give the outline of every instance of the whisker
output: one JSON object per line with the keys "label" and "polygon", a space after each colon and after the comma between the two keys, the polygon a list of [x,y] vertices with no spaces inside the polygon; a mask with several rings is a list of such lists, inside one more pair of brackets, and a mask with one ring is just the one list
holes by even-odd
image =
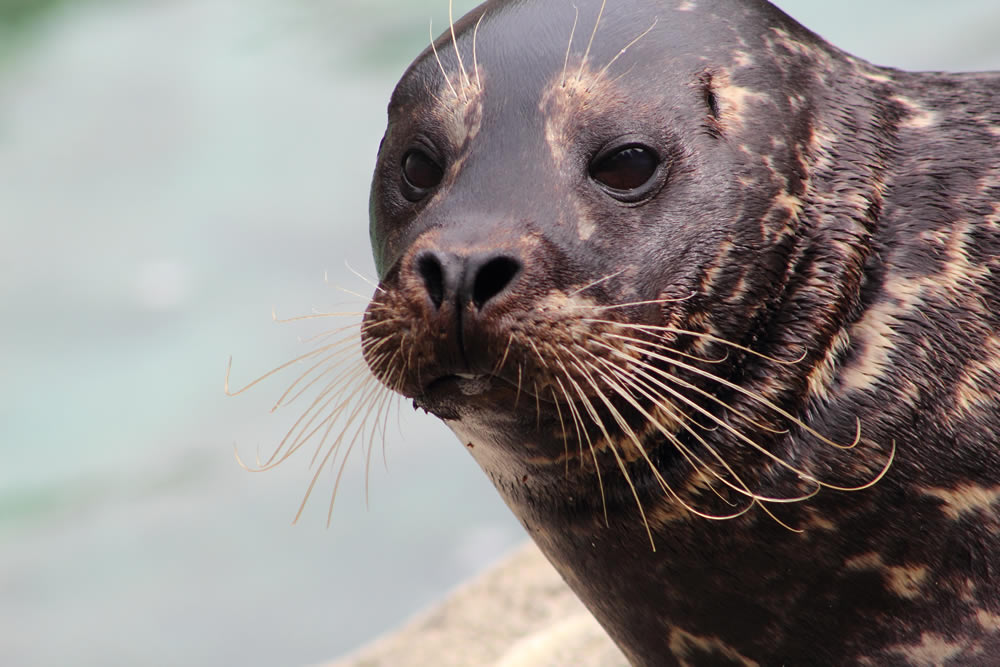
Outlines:
{"label": "whisker", "polygon": [[232,362],[232,357],[230,357],[227,363],[227,367],[224,390],[226,395],[232,397],[238,396],[270,377],[287,368],[303,360],[323,353],[325,349],[321,348],[316,350],[313,350],[282,364],[254,380],[238,390],[234,391],[230,391],[230,378]]}
{"label": "whisker", "polygon": [[518,405],[522,389],[522,374],[523,368],[520,363],[518,366],[518,379],[515,400],[514,407],[514,411],[516,412]]}
{"label": "whisker", "polygon": [[[610,527],[610,523],[602,477],[595,447],[587,429],[583,423],[582,418],[576,405],[575,401],[568,401],[569,407],[580,421],[580,426],[588,445],[593,460],[602,502],[605,525]],[[562,368],[565,377],[568,383],[572,384],[581,399],[586,398],[579,386],[571,376],[560,359],[559,364]],[[592,421],[600,428],[604,428],[589,402],[584,402],[584,407],[588,408]],[[613,452],[617,458],[617,452]]]}
{"label": "whisker", "polygon": [[283,319],[277,317],[276,312],[272,311],[272,322],[280,324],[284,324],[307,320],[320,319],[334,317],[359,317],[364,315],[363,311],[326,312],[315,312],[308,315],[297,316]]}
{"label": "whisker", "polygon": [[432,51],[442,74],[456,101],[461,99],[451,82],[441,60],[434,41],[433,28],[433,22],[432,18],[429,27],[429,32]]}
{"label": "whisker", "polygon": [[311,387],[323,377],[330,373],[336,372],[347,357],[330,365],[289,398],[295,388],[319,367],[345,355],[352,354],[359,354],[354,360],[354,365],[348,368],[356,368],[363,358],[359,353],[363,350],[367,351],[369,356],[373,356],[384,343],[379,340],[377,344],[366,347],[362,347],[358,338],[353,337],[327,345],[325,349],[331,349],[351,342],[351,347],[342,347],[321,360],[308,369],[289,385],[286,390],[271,408],[272,413],[283,406],[292,404]]}
{"label": "whisker", "polygon": [[[324,331],[305,338],[300,338],[299,342],[305,344],[316,343],[323,340],[331,338],[349,331],[353,333],[359,333],[363,332],[370,326],[357,321],[348,325]],[[343,338],[342,341],[358,340],[359,336],[354,335]],[[339,344],[339,341],[331,344],[332,345]]]}
{"label": "whisker", "polygon": [[[726,520],[738,517],[750,510],[754,504],[765,502],[798,502],[806,500],[818,493],[820,486],[815,486],[813,491],[793,498],[773,498],[752,492],[739,475],[711,445],[668,409],[666,411],[709,452],[719,465],[736,480],[739,485],[735,485],[717,472],[706,465],[701,459],[685,446],[657,420],[642,409],[637,407],[644,413],[657,428],[681,453],[715,495],[728,505],[735,506],[732,502],[722,496],[704,475],[706,469],[716,479],[734,491],[750,499],[751,503],[731,514],[725,515],[714,515],[703,512],[682,501],[684,507],[701,517],[714,520]],[[637,390],[662,409],[666,407],[655,397],[642,388],[639,381],[653,392],[657,391],[647,379],[631,377],[623,371],[619,371]],[[778,520],[761,505],[770,516],[783,526],[791,530],[795,530]],[[610,365],[606,360],[601,360]]]}
{"label": "whisker", "polygon": [[536,406],[536,431],[540,431],[540,424],[541,418],[540,414],[541,410],[539,392],[537,382],[533,380],[533,386],[535,398]]}
{"label": "whisker", "polygon": [[608,275],[593,282],[570,293],[566,296],[572,297],[593,287],[616,277],[620,275],[626,271],[626,269],[622,269],[614,273]]}
{"label": "whisker", "polygon": [[[324,468],[332,453],[338,450],[352,426],[361,414],[368,415],[371,401],[381,393],[385,391],[384,387],[371,383],[365,391],[364,395],[354,404],[354,408],[351,412],[337,437],[328,446],[326,442],[335,424],[332,420],[320,441],[320,448],[326,447],[327,454],[316,468],[317,477]],[[330,507],[331,511],[343,471],[350,454],[364,430],[365,422],[362,418],[354,430],[349,446],[342,459],[334,486]],[[316,457],[315,455],[310,467],[315,464]],[[341,407],[345,407],[350,404],[346,402]]]}
{"label": "whisker", "polygon": [[[308,467],[315,465],[315,461],[325,442],[340,416],[350,405],[356,391],[353,384],[360,379],[363,381],[362,387],[368,386],[367,392],[379,384],[366,382],[368,376],[361,362],[344,373],[347,379],[344,383],[331,382],[318,395],[289,431],[266,464],[270,467],[274,467],[285,461],[311,440],[323,429],[325,433],[319,439],[316,450]],[[284,447],[285,452],[278,457]]]}
{"label": "whisker", "polygon": [[453,0],[449,0],[449,24],[453,46],[459,66],[460,72],[460,82],[462,82],[464,86],[470,86],[471,82],[465,69],[463,61],[457,43],[454,26],[453,13]]}
{"label": "whisker", "polygon": [[[326,453],[311,479],[297,512],[293,520],[293,524],[297,523],[320,476],[329,461],[336,462],[336,454],[339,450],[339,446],[342,442],[350,427],[350,420],[335,441],[328,447]],[[346,462],[357,440],[358,434],[357,429],[344,455],[335,480],[328,511],[327,526],[329,527],[332,516],[333,507]]]}
{"label": "whisker", "polygon": [[778,414],[795,424],[821,441],[836,448],[846,450],[854,448],[861,439],[861,430],[860,419],[857,418],[856,435],[851,445],[844,445],[834,442],[767,398],[730,381],[681,361],[667,357],[658,353],[642,349],[626,343],[625,347],[637,352],[643,353],[677,367],[705,377],[723,386],[733,390],[769,408]]}
{"label": "whisker", "polygon": [[567,478],[569,474],[569,456],[568,435],[558,398],[554,389],[550,386],[549,388],[557,413],[560,426],[560,430],[564,443],[564,452],[565,474]]}
{"label": "whisker", "polygon": [[491,375],[498,375],[502,370],[505,364],[509,354],[513,340],[513,334],[509,334],[507,344],[504,352],[499,362],[496,366],[492,371]]}
{"label": "whisker", "polygon": [[[639,379],[609,361],[586,350],[595,360],[605,365],[621,380],[630,385],[654,405],[664,411],[711,452],[728,471],[739,481],[739,477],[727,464],[704,440],[687,425],[687,419],[675,411],[662,395],[649,393],[656,390],[645,383],[639,384]],[[609,385],[647,419],[677,449],[714,493],[731,506],[733,504],[718,494],[705,475],[705,464],[652,414],[642,407],[631,392],[622,391],[623,386],[617,382]],[[733,518],[745,512],[749,507],[734,515],[720,516],[705,514],[693,508],[679,498],[676,498],[689,510],[701,516],[714,519],[724,519]],[[723,477],[713,470],[709,469],[710,473],[724,483],[731,486]],[[658,473],[651,462],[647,461],[654,470],[654,474]],[[748,496],[750,489],[746,489]],[[649,389],[644,388],[643,384]]]}
{"label": "whisker", "polygon": [[[621,414],[593,382],[588,373],[588,378],[597,393],[619,425],[636,447],[660,486],[669,497],[686,509],[699,516],[714,519],[726,519],[738,516],[746,511],[746,508],[734,515],[721,517],[701,512],[683,500],[662,476],[659,470],[649,457],[648,453],[636,434]],[[601,371],[601,377],[610,388],[635,407],[656,425],[674,442],[699,474],[705,479],[700,466],[694,464],[688,457],[687,449],[651,415],[639,406],[633,395],[620,384],[612,379],[605,373]],[[592,369],[600,371],[593,363],[583,362]],[[570,352],[580,363],[578,358]]]}
{"label": "whisker", "polygon": [[[392,392],[381,386],[380,390],[371,401],[361,424],[371,423],[365,460],[364,487],[365,502],[366,508],[370,508],[370,466],[376,432],[382,432],[383,453],[385,442],[385,432],[379,428],[385,410],[390,403]],[[375,420],[369,420],[373,409],[375,413]]]}
{"label": "whisker", "polygon": [[566,76],[569,57],[579,17],[579,8],[574,4],[575,16],[566,51],[564,61],[564,65],[561,83],[561,87],[565,87],[567,81]]}
{"label": "whisker", "polygon": [[[754,500],[772,503],[794,503],[806,500],[816,495],[823,484],[803,471],[793,467],[766,451],[759,445],[733,429],[728,428],[726,424],[708,412],[708,417],[729,430],[753,447],[795,472],[799,479],[810,482],[814,487],[812,491],[799,496],[789,497],[779,497],[765,496],[751,491],[735,471],[709,443],[692,431],[688,430],[712,455],[714,459],[740,482],[740,486],[734,486],[722,476],[717,476],[717,479],[739,493],[746,495]],[[643,377],[646,381],[654,384],[689,406],[706,414],[698,405],[656,379],[643,370],[636,370],[637,374]]]}
{"label": "whisker", "polygon": [[653,299],[607,305],[586,305],[570,306],[574,307],[603,311],[645,305],[659,305],[669,303],[676,303],[686,301],[697,295],[695,291],[685,297]]}
{"label": "whisker", "polygon": [[710,334],[667,326],[641,324],[590,318],[583,318],[588,322],[610,324],[628,328],[637,329],[647,332],[660,332],[691,336],[722,344],[776,364],[790,366],[795,365],[802,362],[808,354],[808,350],[804,350],[802,354],[795,360],[783,360],[772,357],[747,347],[714,335]]}
{"label": "whisker", "polygon": [[569,351],[574,360],[574,365],[582,372],[618,425],[633,443],[650,468],[662,488],[671,495],[675,495],[669,484],[665,481],[657,468],[649,458],[648,454],[631,427],[618,410],[602,392],[585,366],[597,373],[608,386],[624,397],[633,399],[628,392],[598,367],[591,363],[581,361],[573,352]]}
{"label": "whisker", "polygon": [[[729,358],[729,352],[725,350],[725,355],[719,359],[712,359],[681,351],[675,349],[664,342],[660,343],[622,334],[617,334],[608,332],[602,335],[613,338],[650,346],[662,350],[667,353],[673,354],[696,361],[716,365],[726,362]],[[661,336],[660,340],[664,340]]]}
{"label": "whisker", "polygon": [[[339,365],[335,364],[329,365],[331,361],[348,352],[357,352],[349,348],[340,350],[321,359],[315,364],[309,368],[290,384],[285,391],[272,406],[270,411],[273,412],[286,405],[290,405],[306,391],[317,383],[325,376],[338,370]],[[329,366],[305,384],[298,392],[293,393],[296,387],[322,366]],[[291,394],[292,397],[286,401]]]}
{"label": "whisker", "polygon": [[[331,397],[329,394],[333,391],[329,387],[319,394],[313,402],[300,416],[288,430],[271,455],[266,461],[261,462],[258,457],[257,465],[254,469],[245,465],[237,454],[240,464],[246,469],[254,471],[260,471],[272,469],[284,461],[296,451],[321,427],[325,420],[303,440],[303,436],[326,407],[337,400],[338,396],[351,387],[350,383],[358,377],[357,369],[364,363],[360,362],[353,367],[345,371],[345,375],[350,374],[353,379]],[[338,412],[334,411],[327,419],[335,418]]]}
{"label": "whisker", "polygon": [[475,24],[473,32],[473,42],[472,47],[474,71],[476,76],[477,88],[480,92],[483,90],[478,64],[477,51],[477,40],[479,28],[487,12],[488,11],[484,10]]}
{"label": "whisker", "polygon": [[[584,433],[586,433],[586,429],[580,418],[574,402],[570,397],[568,392],[562,383],[560,378],[556,376],[555,380],[566,399],[567,405],[573,417],[577,436],[577,441],[579,449],[579,456],[581,467],[583,467],[583,459],[584,455],[583,448],[583,438],[581,432],[581,427]],[[568,473],[568,460],[567,462],[567,475]],[[605,507],[605,516],[606,514],[606,505]]]}
{"label": "whisker", "polygon": [[[638,367],[635,372],[641,374],[654,382],[669,394],[711,420],[717,423],[725,430],[752,448],[784,468],[796,474],[801,480],[822,486],[826,485],[804,470],[800,469],[771,452],[723,420],[719,418],[677,390],[662,382],[656,380],[642,367]],[[674,376],[654,366],[643,364],[644,367],[670,381],[683,382]],[[800,502],[803,498],[769,498],[768,502],[782,503],[793,502]],[[630,358],[619,351],[612,349],[614,353]]]}
{"label": "whisker", "polygon": [[[676,381],[686,388],[691,390],[726,409],[736,416],[752,425],[756,428],[775,434],[784,434],[789,432],[789,429],[777,429],[760,422],[745,414],[738,409],[722,400],[713,394],[693,384],[687,382],[677,377]],[[638,344],[646,345],[649,342],[613,334],[607,334],[607,336],[624,340],[633,341]],[[659,345],[654,345],[655,347],[666,350],[671,353],[677,353],[672,350]],[[646,363],[636,358],[635,363]],[[617,349],[610,346],[606,346],[610,349]],[[649,365],[650,368],[657,368],[653,365]],[[681,356],[690,356],[678,353]]]}
{"label": "whisker", "polygon": [[602,0],[602,3],[597,18],[596,22],[586,49],[583,56],[578,72],[577,77],[578,82],[582,80],[583,69],[586,63],[599,26],[606,6],[606,0]]}
{"label": "whisker", "polygon": [[[349,271],[378,292],[385,294],[388,292],[380,286],[376,280],[368,278],[353,268],[347,260],[345,260],[344,264]],[[366,300],[368,298],[362,297],[362,298]]]}
{"label": "whisker", "polygon": [[[618,466],[631,490],[644,525],[653,551],[656,552],[656,546],[646,514],[633,481],[628,473],[627,466],[617,450],[603,421],[600,417],[596,409],[577,382],[571,376],[567,375],[569,381],[575,389],[592,421],[599,429],[603,435],[609,450],[614,457]],[[593,382],[584,369],[576,366],[589,381]]]}
{"label": "whisker", "polygon": [[894,460],[896,453],[896,441],[892,439],[889,455],[885,464],[875,478],[864,484],[852,487],[845,487],[829,484],[824,484],[825,487],[837,491],[852,492],[864,490],[873,486],[879,482],[888,472]]}
{"label": "whisker", "polygon": [[594,79],[595,82],[600,80],[611,66],[634,45],[654,29],[658,21],[658,17],[655,17],[653,23],[642,33],[619,51],[605,66]]}

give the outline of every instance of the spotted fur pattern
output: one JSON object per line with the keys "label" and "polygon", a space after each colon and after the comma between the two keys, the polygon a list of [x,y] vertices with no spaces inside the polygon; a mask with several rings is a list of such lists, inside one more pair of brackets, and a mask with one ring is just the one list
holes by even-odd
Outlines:
{"label": "spotted fur pattern", "polygon": [[[579,9],[539,0],[493,0],[459,22],[413,63],[393,95],[372,191],[372,239],[381,282],[367,314],[364,345],[373,371],[382,382],[444,419],[475,457],[528,532],[635,665],[976,665],[1000,661],[1000,74],[907,73],[874,66],[835,49],[765,2],[726,0],[579,2]],[[487,305],[431,297],[418,262],[430,250],[464,262],[488,252],[516,258],[520,271]],[[614,203],[587,178],[587,164],[609,141],[625,136],[655,148],[663,163],[654,192],[641,202]],[[400,163],[415,141],[431,144],[444,172],[440,185],[417,202],[400,195]]]}

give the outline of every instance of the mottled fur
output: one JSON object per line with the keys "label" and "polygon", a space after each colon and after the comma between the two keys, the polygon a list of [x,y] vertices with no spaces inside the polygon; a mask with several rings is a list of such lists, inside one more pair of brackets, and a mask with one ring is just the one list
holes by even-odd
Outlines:
{"label": "mottled fur", "polygon": [[[907,73],[873,66],[837,50],[764,2],[623,0],[608,6],[584,0],[577,16],[567,2],[491,1],[461,21],[410,67],[393,96],[372,192],[372,238],[381,284],[366,318],[365,345],[376,377],[445,420],[470,450],[539,546],[635,664],[989,665],[1000,655],[1000,74]],[[611,201],[587,178],[587,164],[609,139],[637,135],[664,158],[659,189],[637,205]],[[467,267],[479,257],[513,257],[521,269],[486,305],[464,302],[446,282],[441,304],[429,297],[418,259],[430,250]],[[417,203],[400,195],[400,163],[416,140],[430,144],[445,169],[441,185]],[[478,32],[474,71],[463,73],[456,54],[470,64],[474,31]]]}

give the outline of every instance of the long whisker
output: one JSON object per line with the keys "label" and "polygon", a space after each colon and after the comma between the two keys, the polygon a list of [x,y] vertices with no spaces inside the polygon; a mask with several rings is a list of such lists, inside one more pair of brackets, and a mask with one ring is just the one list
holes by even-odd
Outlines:
{"label": "long whisker", "polygon": [[[733,505],[719,494],[704,476],[705,468],[715,478],[731,489],[747,497],[755,502],[799,502],[812,497],[818,492],[820,486],[814,486],[813,492],[792,498],[773,498],[752,492],[736,472],[712,446],[674,414],[673,418],[709,452],[716,461],[720,465],[735,479],[739,485],[735,485],[718,473],[705,465],[703,461],[686,447],[653,416],[641,407],[637,402],[633,404],[683,455],[711,489],[727,504]],[[632,377],[603,358],[595,357],[600,361],[615,369],[617,375],[626,381],[647,398],[670,415],[672,411],[664,404],[662,396],[650,394],[649,391],[657,392],[656,388],[642,376],[646,373],[637,373]],[[752,507],[753,503],[730,515],[713,515],[702,512],[681,501],[685,508],[702,517],[715,520],[727,520],[741,515]],[[782,525],[793,530],[782,522],[778,521]]]}
{"label": "long whisker", "polygon": [[584,305],[574,306],[572,307],[585,308],[600,311],[605,311],[644,305],[660,305],[668,303],[676,303],[686,301],[696,296],[696,292],[692,292],[686,297],[669,298],[653,299],[607,305],[592,305],[588,304]]}
{"label": "long whisker", "polygon": [[359,333],[371,328],[374,325],[380,324],[379,322],[363,323],[359,327],[357,321],[349,325],[328,330],[303,338],[298,339],[300,343],[317,343],[335,337],[348,331],[352,331],[352,335],[345,337],[342,341],[357,341],[358,337],[353,333]]}
{"label": "long whisker", "polygon": [[[695,392],[729,411],[741,419],[749,423],[756,428],[775,434],[784,434],[790,431],[787,429],[777,429],[756,420],[709,392],[697,386],[678,379],[678,383],[683,383],[684,387]],[[672,354],[679,354],[686,357],[691,358],[689,355],[680,354],[662,345],[654,344],[635,338],[613,334],[607,334],[608,337],[629,341],[639,345],[650,345],[658,349],[663,349]]]}
{"label": "long whisker", "polygon": [[496,366],[492,371],[491,375],[497,375],[500,373],[504,366],[508,357],[513,341],[513,334],[510,334],[503,354],[499,362]]}
{"label": "long whisker", "polygon": [[[365,276],[351,266],[349,262],[345,260],[345,267],[352,273],[378,292],[383,294],[387,293],[385,289],[380,286],[376,281]],[[368,300],[364,297],[360,297],[364,300]]]}
{"label": "long whisker", "polygon": [[278,318],[276,312],[272,311],[272,321],[279,324],[284,324],[301,321],[334,317],[359,317],[365,314],[361,311],[345,312],[317,312],[307,315],[297,316],[289,318]]}
{"label": "long whisker", "polygon": [[[665,480],[654,463],[649,457],[648,453],[637,436],[619,412],[604,395],[596,385],[592,385],[619,425],[636,447],[663,490],[676,502],[686,509],[699,516],[711,519],[727,519],[734,518],[747,511],[748,507],[732,515],[720,516],[712,515],[699,511],[683,500]],[[637,409],[653,423],[677,445],[679,449],[697,471],[703,476],[702,465],[697,465],[692,462],[689,456],[690,452],[656,419],[641,407],[633,395],[620,384],[592,363],[584,362],[591,368],[600,373],[602,378],[609,387]],[[622,370],[609,364],[616,372]],[[607,361],[597,357],[588,351],[587,352],[601,361]],[[719,477],[723,482],[727,481]]]}
{"label": "long whisker", "polygon": [[[356,404],[339,435],[327,448],[327,453],[318,466],[300,506],[293,523],[298,521],[319,476],[325,468],[328,461],[335,455],[352,425],[362,411],[369,413],[365,408],[369,405],[372,395],[386,391],[380,385],[372,384],[366,392],[365,396]],[[362,420],[358,427],[354,430],[354,434],[341,460],[330,499],[327,520],[327,525],[330,525],[334,503],[347,461],[363,430],[364,421]]]}
{"label": "long whisker", "polygon": [[[593,380],[590,373],[579,365],[579,359],[570,353],[577,361],[577,367],[583,372],[598,396],[612,415],[618,425],[637,449],[663,490],[673,499],[686,507],[686,505],[662,476],[658,469],[649,457],[648,453],[636,434],[618,410],[603,393]],[[592,370],[598,373],[606,384],[622,397],[634,399],[627,390],[611,378],[594,364],[583,362]]]}
{"label": "long whisker", "polygon": [[658,21],[658,17],[656,17],[651,25],[642,33],[619,51],[605,66],[598,74],[595,78],[595,82],[600,80],[605,74],[610,67],[634,45],[638,42],[654,29]]}
{"label": "long whisker", "polygon": [[[361,424],[370,423],[368,442],[366,449],[364,480],[364,491],[366,508],[370,508],[370,471],[371,457],[374,450],[374,440],[377,432],[382,432],[383,454],[385,442],[385,431],[379,429],[380,424],[383,424],[382,419],[387,407],[391,404],[392,392],[381,386],[381,391],[374,395],[366,414]],[[374,420],[368,420],[374,408],[375,415]]]}
{"label": "long whisker", "polygon": [[431,20],[429,27],[429,32],[432,51],[445,81],[457,101],[461,99],[452,83],[445,69],[441,60],[434,41],[433,30],[433,21]]}
{"label": "long whisker", "polygon": [[522,389],[522,375],[523,367],[520,363],[518,366],[518,377],[517,386],[514,405],[514,411],[516,412],[520,397]]}
{"label": "long whisker", "polygon": [[804,350],[798,358],[793,360],[782,360],[764,354],[750,348],[710,334],[668,326],[650,325],[591,318],[583,318],[586,322],[610,324],[626,328],[636,329],[649,333],[654,333],[658,332],[690,336],[722,344],[776,364],[790,366],[800,363],[808,356],[808,351]]}
{"label": "long whisker", "polygon": [[[696,439],[728,473],[732,474],[738,485],[733,485],[725,477],[712,473],[716,478],[731,489],[756,501],[783,504],[802,502],[816,495],[824,484],[796,468],[791,468],[802,481],[808,481],[812,486],[811,490],[797,496],[787,496],[783,497],[767,496],[751,491],[736,472],[724,459],[718,451],[702,438],[694,434]],[[653,384],[663,389],[680,401],[697,410],[699,406],[682,395],[672,390],[645,371],[637,369],[636,373],[643,378],[645,382]],[[743,436],[741,439],[752,443],[754,448],[767,454],[762,448]],[[784,463],[781,459],[776,459],[787,468],[791,464]],[[786,525],[779,521],[784,526],[796,532],[801,532]],[[713,417],[720,425],[725,423]]]}
{"label": "long whisker", "polygon": [[603,0],[598,14],[596,22],[586,49],[583,56],[577,75],[577,80],[578,82],[582,80],[583,69],[588,59],[589,55],[591,49],[606,6],[606,0]]}
{"label": "long whisker", "polygon": [[[709,446],[707,442],[688,425],[685,418],[674,410],[669,402],[655,391],[648,383],[642,381],[642,378],[635,377],[609,361],[587,350],[586,352],[598,362],[607,367],[621,382],[630,386],[654,405],[665,412],[715,456],[720,464],[724,467],[739,481],[739,477],[717,453]],[[699,457],[688,448],[653,415],[642,406],[630,391],[623,391],[623,385],[617,382],[609,385],[636,410],[641,414],[663,435],[667,438],[697,472],[710,488],[715,491],[704,473],[706,467]],[[689,509],[697,514],[713,519],[722,519],[733,518],[740,515],[720,516],[703,514],[681,502]],[[713,470],[708,469],[713,476],[730,486],[729,482]],[[727,500],[719,496],[726,504],[732,504]],[[752,495],[749,491],[744,486],[747,495]]]}
{"label": "long whisker", "polygon": [[821,441],[836,448],[845,450],[854,448],[861,439],[861,428],[860,419],[856,419],[856,436],[850,445],[844,445],[834,442],[767,398],[755,392],[749,390],[737,384],[679,360],[651,351],[640,348],[626,342],[625,347],[639,353],[643,353],[677,367],[705,377],[723,386],[735,391],[768,408],[795,424]]}
{"label": "long whisker", "polygon": [[[588,430],[586,428],[575,402],[570,399],[569,392],[562,384],[561,380],[557,376],[556,381],[566,396],[568,405],[578,425],[578,437],[581,430],[586,441],[593,461],[601,497],[603,513],[606,526],[610,527],[610,523],[609,518],[606,499],[600,467],[596,451]],[[571,383],[576,387],[578,394],[581,394],[579,387],[573,380],[565,369],[565,367],[560,361],[567,382]],[[581,450],[581,466],[582,464],[582,448],[583,440],[578,438]]]}
{"label": "long whisker", "polygon": [[477,89],[482,92],[482,82],[478,65],[477,50],[477,41],[479,28],[487,12],[488,11],[484,10],[475,24],[473,32],[473,42],[472,47],[474,71],[475,73],[477,84]]}
{"label": "long whisker", "polygon": [[612,279],[620,275],[626,271],[626,269],[621,269],[621,270],[594,281],[568,294],[567,297],[572,297],[602,283]]}
{"label": "long whisker", "polygon": [[[331,396],[332,384],[315,398],[313,402],[287,431],[284,437],[267,460],[262,462],[258,459],[256,467],[250,467],[243,463],[237,451],[236,457],[241,466],[248,470],[257,471],[269,470],[275,467],[292,455],[304,442],[308,441],[316,431],[315,429],[306,436],[306,432],[324,409],[350,388],[350,381],[345,386]],[[354,378],[358,377],[357,369],[364,364],[362,360],[352,368],[343,373]],[[328,420],[335,419],[337,413],[336,409],[320,426]]]}
{"label": "long whisker", "polygon": [[[341,414],[350,406],[353,392],[353,382],[360,378],[368,377],[361,361],[343,374],[349,378],[342,384],[332,382],[323,389],[289,431],[272,456],[264,465],[268,467],[274,467],[288,459],[322,430],[324,434],[319,438],[316,451],[309,465],[314,465],[318,454]],[[366,384],[370,387],[378,387],[376,383]],[[278,457],[284,447],[284,453]]]}
{"label": "long whisker", "polygon": [[[711,359],[698,355],[680,351],[669,345],[664,342],[659,343],[654,341],[625,335],[608,332],[603,335],[609,337],[649,346],[662,350],[666,353],[673,354],[695,361],[715,365],[725,363],[729,358],[729,351],[726,350],[723,357],[716,359]],[[661,336],[657,338],[664,340]]]}
{"label": "long whisker", "polygon": [[[606,443],[631,491],[646,530],[653,551],[656,552],[656,546],[648,520],[637,490],[624,462],[616,448],[604,423],[590,400],[577,382],[567,373],[567,378],[575,390],[592,421],[599,429],[603,435]],[[586,369],[578,368],[587,377]]]}
{"label": "long whisker", "polygon": [[565,87],[567,81],[566,76],[568,66],[568,62],[579,17],[579,8],[574,4],[575,16],[568,43],[565,55],[563,72],[561,82],[561,87]]}
{"label": "long whisker", "polygon": [[[566,400],[567,405],[573,418],[577,438],[576,438],[579,448],[579,457],[582,468],[583,465],[583,438],[581,434],[581,427],[586,434],[586,429],[580,418],[574,402],[570,397],[568,392],[559,377],[556,377],[555,380]],[[606,514],[606,505],[605,507],[605,516]],[[567,462],[567,470],[568,468],[568,460]]]}
{"label": "long whisker", "polygon": [[460,69],[461,81],[464,82],[462,86],[471,86],[471,81],[465,69],[463,61],[458,46],[454,27],[453,10],[453,0],[449,0],[449,24],[453,46]]}
{"label": "long whisker", "polygon": [[[743,442],[784,468],[794,473],[802,480],[814,485],[829,486],[804,470],[797,467],[766,449],[755,441],[736,429],[727,422],[718,418],[699,404],[665,383],[656,380],[645,368],[669,381],[682,382],[674,376],[654,366],[647,364],[642,364],[634,371],[653,381],[662,389],[678,400],[682,402],[709,419],[715,421],[724,429]],[[804,498],[768,498],[768,502],[782,503],[793,502],[799,502]],[[626,356],[621,352],[611,348],[614,354]]]}
{"label": "long whisker", "polygon": [[560,426],[560,430],[564,443],[564,450],[565,474],[568,478],[569,472],[569,454],[568,433],[566,428],[558,398],[554,389],[555,388],[549,387],[553,402],[556,408],[557,413]]}
{"label": "long whisker", "polygon": [[[322,365],[327,364],[345,355],[358,352],[357,345],[359,341],[355,336],[326,346],[327,349],[340,348],[322,359],[304,372],[294,381],[288,387],[271,408],[272,413],[284,405],[288,405],[294,402],[323,377],[338,370],[339,364],[333,364],[318,374],[289,398],[295,388]],[[373,356],[384,344],[384,339],[368,348],[369,356]],[[352,343],[352,347],[340,347],[347,343]]]}
{"label": "long whisker", "polygon": [[227,367],[224,390],[227,396],[234,397],[242,394],[251,388],[283,370],[301,361],[323,353],[326,349],[320,348],[306,353],[287,362],[275,368],[235,391],[230,390],[230,378],[232,362],[232,357],[230,357],[227,363]]}

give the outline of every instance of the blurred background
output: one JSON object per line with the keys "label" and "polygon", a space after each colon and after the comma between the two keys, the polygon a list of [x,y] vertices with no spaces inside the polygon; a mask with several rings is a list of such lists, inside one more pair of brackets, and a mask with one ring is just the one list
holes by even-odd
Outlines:
{"label": "blurred background", "polygon": [[[474,462],[442,426],[403,404],[386,440],[386,467],[376,453],[366,505],[363,456],[349,464],[329,529],[325,512],[333,477],[325,477],[299,524],[290,525],[310,477],[305,455],[267,473],[249,474],[234,462],[233,445],[246,457],[271,450],[298,415],[294,407],[271,414],[268,409],[295,375],[285,374],[232,399],[222,393],[227,359],[233,355],[233,384],[241,385],[311,347],[299,340],[317,331],[316,323],[274,324],[271,317],[364,306],[336,286],[368,295],[372,288],[344,266],[374,275],[367,239],[368,185],[391,88],[407,64],[428,42],[428,20],[439,33],[447,24],[447,0],[0,0],[0,665],[304,665],[328,660],[391,628],[503,554],[525,537]],[[818,2],[783,0],[781,7],[842,48],[881,64],[917,69],[1000,69],[1000,8],[994,0]],[[456,17],[476,4],[455,0]]]}

